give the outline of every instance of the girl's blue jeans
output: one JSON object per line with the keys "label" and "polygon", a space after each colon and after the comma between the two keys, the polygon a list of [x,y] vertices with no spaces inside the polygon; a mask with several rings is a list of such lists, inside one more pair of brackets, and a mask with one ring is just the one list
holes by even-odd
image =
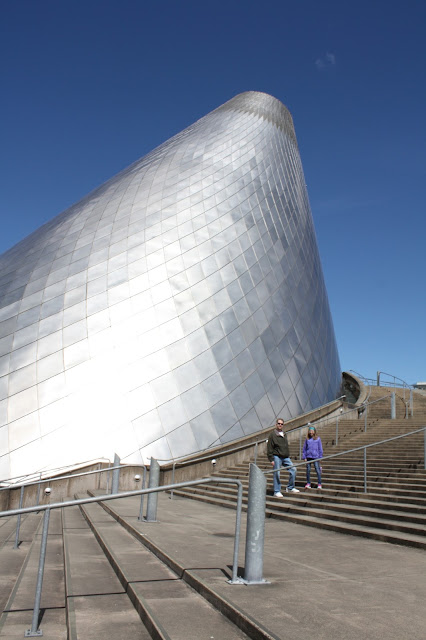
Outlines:
{"label": "girl's blue jeans", "polygon": [[[321,471],[320,462],[317,460],[309,458],[307,458],[308,462],[310,460],[313,462],[317,476],[318,480],[318,484],[321,484]],[[306,465],[306,472],[307,484],[310,484],[310,482],[311,462]]]}

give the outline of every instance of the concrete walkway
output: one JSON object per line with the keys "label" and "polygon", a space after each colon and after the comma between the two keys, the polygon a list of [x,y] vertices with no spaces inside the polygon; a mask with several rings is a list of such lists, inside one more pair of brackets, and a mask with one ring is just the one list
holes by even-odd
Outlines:
{"label": "concrete walkway", "polygon": [[[235,511],[177,497],[172,500],[164,494],[159,494],[158,523],[138,523],[139,500],[135,498],[108,503],[123,517],[187,570],[192,570],[222,595],[279,639],[312,637],[330,640],[426,640],[426,555],[424,551],[269,519],[266,523],[264,578],[271,582],[267,585],[236,586],[227,584],[232,564]],[[243,517],[239,565],[244,566],[245,517]]]}

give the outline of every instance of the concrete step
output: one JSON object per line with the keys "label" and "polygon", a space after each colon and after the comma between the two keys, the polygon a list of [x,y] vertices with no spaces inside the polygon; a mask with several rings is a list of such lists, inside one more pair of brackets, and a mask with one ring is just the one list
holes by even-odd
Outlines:
{"label": "concrete step", "polygon": [[130,637],[140,640],[149,640],[151,636],[143,624],[129,599],[127,594],[110,565],[96,539],[78,507],[67,507],[63,512],[63,527],[67,605],[67,618],[68,640],[77,640],[81,638],[88,640],[106,637],[111,637],[118,640],[126,640]]}
{"label": "concrete step", "polygon": [[[267,508],[266,513],[267,517],[279,518],[293,523],[322,528],[342,533],[361,536],[390,543],[414,547],[422,549],[426,549],[426,536],[403,531],[385,529],[378,526],[373,526],[376,522],[370,522],[366,520],[359,522],[355,517],[347,518],[339,516],[336,518],[331,514],[330,518],[324,517],[324,513],[312,515],[314,516],[294,513],[288,511],[284,513],[278,509],[273,509]],[[190,493],[186,490],[181,489],[175,492],[177,496],[198,500],[202,500],[208,504],[235,509],[235,502],[231,500],[203,495],[198,496]]]}
{"label": "concrete step", "polygon": [[[117,576],[146,625],[151,631],[161,637],[176,640],[222,638],[233,640],[247,638],[247,635],[233,624],[186,582],[178,576],[148,549],[141,544],[141,538],[130,534],[110,515],[98,504],[81,505],[82,511]],[[150,523],[145,523],[145,527],[150,527]]]}
{"label": "concrete step", "polygon": [[[362,504],[356,505],[337,504],[310,500],[310,496],[306,492],[302,494],[284,494],[284,498],[267,497],[266,504],[268,508],[283,511],[291,511],[292,513],[307,514],[317,517],[332,518],[339,518],[343,521],[350,522],[352,517],[355,523],[365,520],[365,524],[381,528],[393,529],[418,535],[426,535],[426,516],[404,513],[393,510],[380,511],[375,508],[375,503],[368,506]],[[182,493],[198,496],[211,496],[228,500],[236,500],[236,496],[224,491],[216,491],[209,486],[203,489],[196,487],[182,489]],[[247,505],[247,498],[243,498],[243,503]]]}
{"label": "concrete step", "polygon": [[[336,505],[336,508],[349,509],[353,507],[357,509],[364,507],[369,512],[377,513],[378,517],[381,517],[383,511],[383,518],[389,513],[395,513],[395,518],[426,524],[426,500],[422,506],[392,501],[391,505],[389,501],[381,501],[378,496],[368,499],[367,494],[365,499],[362,497],[366,494],[361,494],[355,498],[353,492],[346,496],[340,496],[324,490],[318,491],[314,488],[300,491],[300,493],[288,495],[284,493],[284,498],[280,499],[289,501],[289,503],[302,502],[308,507],[322,508],[322,505]],[[205,491],[211,491],[213,495],[221,494],[229,498],[235,499],[237,494],[236,489],[222,485],[217,485],[209,484],[207,488],[199,487],[187,488],[186,491],[197,492],[201,494]],[[271,491],[267,496],[267,500],[274,499]],[[247,492],[247,487],[244,492],[244,497],[246,500]]]}
{"label": "concrete step", "polygon": [[[66,620],[62,534],[61,514],[59,510],[54,510],[51,514],[47,546],[43,586],[41,598],[41,620],[40,625],[44,636],[54,638],[58,640],[66,640]],[[25,631],[31,627],[40,552],[41,526],[39,526],[21,568],[18,576],[0,618],[0,638],[8,638],[23,637]]]}
{"label": "concrete step", "polygon": [[29,514],[21,519],[20,536],[19,535],[20,543],[17,549],[14,549],[16,526],[16,518],[4,519],[3,525],[0,530],[0,539],[2,539],[2,543],[0,547],[0,610],[2,612],[10,596],[19,574],[26,559],[36,532],[40,522],[40,516]]}
{"label": "concrete step", "polygon": [[[200,573],[187,567],[168,552],[164,552],[161,546],[156,543],[156,532],[158,523],[146,523],[137,521],[140,499],[136,498],[129,498],[124,501],[119,499],[101,503],[101,506],[135,538],[147,548],[179,577],[219,611],[243,634],[239,637],[257,640],[280,640],[280,636],[271,633],[257,620],[234,604],[230,592],[224,594],[210,585]],[[170,530],[170,538],[175,540],[177,546],[190,549],[193,541],[196,545],[196,555],[191,566],[200,566],[205,568],[201,573],[212,570],[220,576],[219,580],[232,590],[240,586],[230,586],[227,580],[231,578],[230,565],[217,565],[218,558],[226,548],[229,561],[232,557],[233,534],[213,534],[204,529],[198,518],[192,523],[190,518],[184,518],[179,527],[174,524]],[[209,631],[205,636],[203,630],[197,627],[197,631],[187,636],[188,640],[208,639],[212,638],[224,640],[235,636],[221,635],[220,631]],[[226,515],[222,512],[218,514],[219,529],[228,527]],[[159,500],[173,507],[172,502],[160,495]],[[211,565],[213,553],[216,562]],[[217,537],[212,545],[212,535]],[[100,494],[90,490],[90,494]],[[204,544],[207,538],[208,544]],[[194,534],[194,541],[191,534]]]}

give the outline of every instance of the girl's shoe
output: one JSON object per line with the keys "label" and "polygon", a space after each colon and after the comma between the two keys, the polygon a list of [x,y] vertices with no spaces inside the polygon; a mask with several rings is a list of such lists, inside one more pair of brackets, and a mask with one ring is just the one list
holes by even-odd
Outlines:
{"label": "girl's shoe", "polygon": [[305,489],[310,489],[311,488],[311,484],[307,483],[305,486]]}
{"label": "girl's shoe", "polygon": [[320,489],[322,489],[322,485],[320,484],[318,484],[317,488]]}

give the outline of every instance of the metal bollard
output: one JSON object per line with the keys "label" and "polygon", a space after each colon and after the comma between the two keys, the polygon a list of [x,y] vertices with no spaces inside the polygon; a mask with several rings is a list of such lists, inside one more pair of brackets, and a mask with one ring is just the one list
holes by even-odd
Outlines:
{"label": "metal bollard", "polygon": [[37,577],[36,592],[31,629],[26,631],[24,635],[26,637],[34,637],[43,635],[41,629],[37,630],[40,611],[40,607],[42,587],[44,572],[48,531],[50,514],[50,508],[47,508],[44,514],[42,537],[41,543],[39,565]]}
{"label": "metal bollard", "polygon": [[391,419],[396,419],[396,397],[395,392],[392,392],[391,395]]}
{"label": "metal bollard", "polygon": [[[148,493],[146,517],[145,520],[147,522],[157,522],[157,514],[158,492]],[[156,459],[152,458],[151,459],[148,488],[155,488],[159,486],[160,472],[160,466]]]}
{"label": "metal bollard", "polygon": [[[19,537],[21,521],[21,514],[18,514],[17,519],[17,525],[16,530],[14,547],[12,548],[17,549],[19,546]],[[22,509],[23,505],[24,490],[24,486],[21,486],[20,494],[19,509]]]}
{"label": "metal bollard", "polygon": [[266,478],[263,472],[255,464],[250,464],[247,517],[246,544],[245,561],[244,584],[264,584],[269,583],[262,578],[263,571],[264,541],[265,517],[266,489]]}
{"label": "metal bollard", "polygon": [[[119,489],[119,484],[120,468],[114,468],[112,472],[112,479],[111,494],[115,494],[118,493]],[[120,465],[120,459],[119,457],[116,453],[114,456],[114,467],[119,467]]]}

